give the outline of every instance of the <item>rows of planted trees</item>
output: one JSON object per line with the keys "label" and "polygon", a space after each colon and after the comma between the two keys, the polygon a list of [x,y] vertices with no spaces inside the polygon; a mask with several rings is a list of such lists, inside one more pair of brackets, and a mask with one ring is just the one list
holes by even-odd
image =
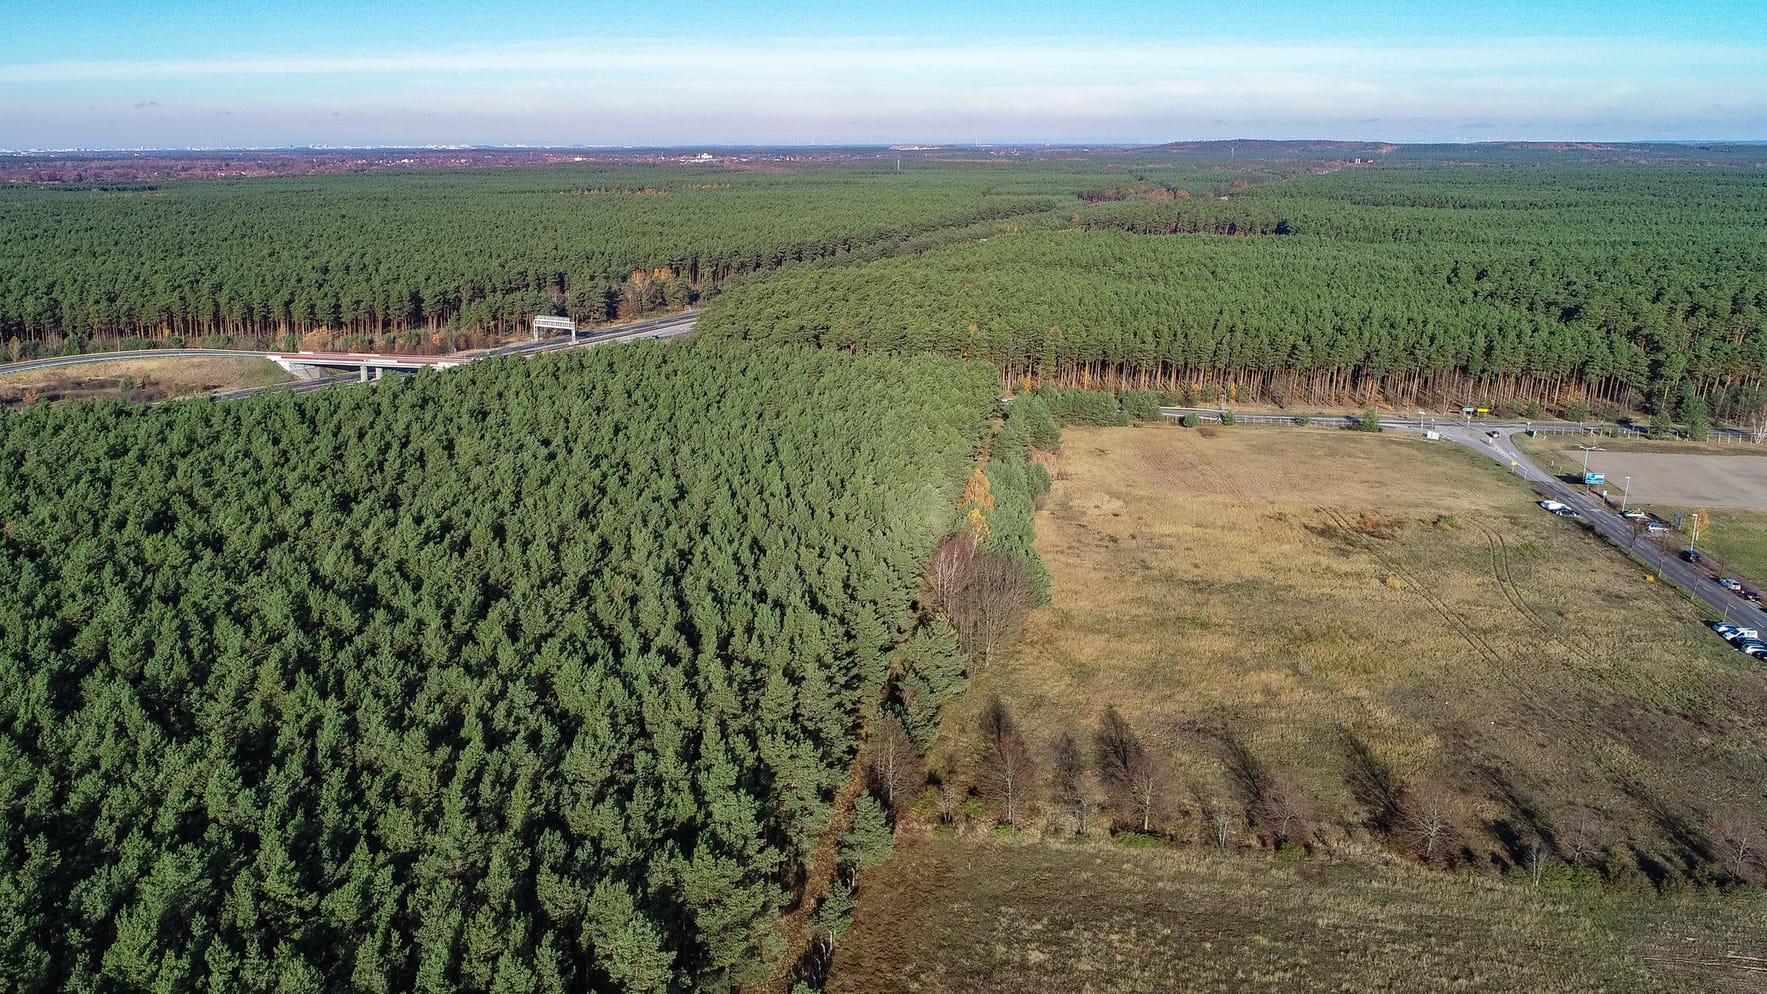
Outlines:
{"label": "rows of planted trees", "polygon": [[589,323],[684,307],[714,293],[727,280],[807,260],[860,259],[1066,223],[1072,206],[1236,189],[1293,175],[1300,164],[1243,163],[1234,166],[1117,156],[991,161],[912,160],[900,171],[868,163],[785,165],[754,171],[702,166],[594,166],[116,184],[0,188],[0,339],[13,359],[60,351],[184,343],[343,346],[414,351],[474,346],[545,313]]}
{"label": "rows of planted trees", "polygon": [[[0,413],[0,756],[0,987],[10,990],[716,991],[777,968],[783,941],[773,927],[846,779],[862,704],[889,695],[889,711],[925,735],[940,702],[961,687],[962,664],[944,620],[919,632],[923,577],[940,535],[955,529],[968,544],[966,570],[1002,558],[1027,598],[1034,589],[1023,424],[999,441],[984,474],[973,470],[995,402],[990,370],[947,360],[656,344],[470,367],[306,395],[147,407],[101,404]],[[993,638],[976,612],[969,579],[948,591],[964,639]]]}
{"label": "rows of planted trees", "polygon": [[20,355],[77,344],[230,338],[282,342],[320,331],[338,342],[418,348],[465,344],[476,334],[518,327],[534,314],[563,314],[587,323],[688,305],[730,276],[895,244],[932,231],[1044,210],[1053,204],[1046,184],[1008,184],[1010,172],[952,167],[895,174],[855,167],[770,174],[698,168],[601,167],[180,182],[110,188],[0,188],[0,342],[15,338]]}
{"label": "rows of planted trees", "polygon": [[1691,395],[1722,414],[1741,407],[1767,371],[1767,244],[1758,235],[1767,207],[1767,185],[1757,172],[1602,167],[1577,170],[1354,170],[1254,187],[1221,200],[1143,195],[1085,205],[1061,232],[1032,232],[857,266],[809,266],[735,288],[699,324],[702,334],[885,352],[927,351],[984,358],[998,365],[1007,384],[1029,379],[1084,386],[1150,388],[1232,400],[1321,403],[1383,399],[1397,405],[1532,401],[1560,409],[1575,402],[1661,409]]}

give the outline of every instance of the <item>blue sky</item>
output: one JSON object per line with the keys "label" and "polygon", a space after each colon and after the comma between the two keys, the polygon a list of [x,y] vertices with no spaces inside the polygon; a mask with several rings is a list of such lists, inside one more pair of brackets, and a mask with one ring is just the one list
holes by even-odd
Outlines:
{"label": "blue sky", "polygon": [[176,0],[69,4],[0,0],[0,148],[277,146],[299,144],[626,144],[1139,141],[1240,137],[1450,141],[1506,139],[1767,139],[1767,4],[1634,2],[1356,3],[945,2],[503,3],[496,0],[371,3]]}

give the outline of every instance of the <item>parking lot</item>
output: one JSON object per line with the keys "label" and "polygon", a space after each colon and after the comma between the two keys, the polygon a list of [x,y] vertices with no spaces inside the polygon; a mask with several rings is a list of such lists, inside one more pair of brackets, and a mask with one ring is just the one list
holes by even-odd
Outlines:
{"label": "parking lot", "polygon": [[[1767,456],[1696,455],[1598,451],[1589,459],[1589,470],[1606,472],[1611,493],[1618,498],[1625,477],[1631,476],[1630,502],[1677,506],[1701,506],[1721,508],[1767,509]],[[1561,463],[1580,468],[1584,453],[1573,449],[1555,453]]]}

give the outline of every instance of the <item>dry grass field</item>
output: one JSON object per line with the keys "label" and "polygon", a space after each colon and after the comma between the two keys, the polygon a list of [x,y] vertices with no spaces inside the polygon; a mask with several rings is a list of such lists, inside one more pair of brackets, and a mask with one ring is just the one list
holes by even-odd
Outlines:
{"label": "dry grass field", "polygon": [[17,406],[29,403],[101,398],[149,401],[286,382],[290,377],[272,362],[257,358],[196,357],[180,358],[130,359],[0,375],[0,406]]}
{"label": "dry grass field", "polygon": [[1106,843],[1026,843],[917,837],[900,845],[892,861],[860,878],[863,895],[853,927],[841,940],[828,990],[834,994],[1016,994],[1020,992],[1405,992],[1711,994],[1767,991],[1767,903],[1760,894],[1637,898],[1594,889],[1526,888],[1402,865],[1377,867],[1253,856],[1233,858],[1182,850],[1132,850]]}
{"label": "dry grass field", "polygon": [[[829,991],[1767,991],[1767,904],[1759,859],[1733,859],[1732,838],[1767,828],[1767,671],[1702,628],[1700,611],[1575,523],[1544,514],[1528,488],[1476,453],[1415,438],[1320,429],[1068,429],[1054,489],[1036,519],[1037,543],[1053,574],[1053,602],[1033,613],[1018,649],[974,677],[969,693],[949,710],[928,767],[962,787],[978,782],[986,703],[996,696],[1012,715],[1047,781],[1055,738],[1068,731],[1088,744],[1106,705],[1116,705],[1155,752],[1165,793],[1152,838],[1107,835],[1108,811],[1082,837],[1046,788],[1015,830],[990,830],[1000,807],[982,784],[953,829],[930,830],[932,804],[915,809],[894,859],[860,878],[860,913],[838,952]],[[1372,769],[1435,801],[1450,840],[1425,860],[1399,827],[1377,826],[1365,787]]]}
{"label": "dry grass field", "polygon": [[[1035,527],[1053,576],[1053,603],[1034,612],[1017,652],[975,677],[969,694],[950,710],[930,764],[962,779],[976,768],[978,714],[995,695],[1009,708],[1044,767],[1061,732],[1088,741],[1105,705],[1117,706],[1155,750],[1167,775],[1164,832],[1179,840],[1205,837],[1204,806],[1252,811],[1248,774],[1282,795],[1294,818],[1285,837],[1334,851],[1368,843],[1369,801],[1356,791],[1372,764],[1440,803],[1456,841],[1442,862],[1503,873],[1533,849],[1598,865],[1612,879],[1644,881],[1721,879],[1727,829],[1746,825],[1757,840],[1767,820],[1767,671],[1702,627],[1700,610],[1577,525],[1539,511],[1532,493],[1493,464],[1452,446],[1405,437],[1239,427],[1199,431],[1170,428],[1068,430],[1062,473]],[[1235,841],[1272,840],[1254,817]],[[1066,830],[1050,810],[1033,828]],[[1757,876],[1760,868],[1743,861],[1732,876]]]}

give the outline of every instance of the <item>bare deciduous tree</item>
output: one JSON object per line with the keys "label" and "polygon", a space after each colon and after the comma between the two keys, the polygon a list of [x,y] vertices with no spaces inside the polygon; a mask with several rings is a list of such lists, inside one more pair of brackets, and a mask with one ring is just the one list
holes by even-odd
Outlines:
{"label": "bare deciduous tree", "polygon": [[1570,863],[1580,866],[1590,866],[1601,861],[1605,854],[1606,848],[1601,835],[1599,819],[1588,809],[1578,808],[1566,820],[1563,829],[1558,836],[1563,856]]}
{"label": "bare deciduous tree", "polygon": [[1306,836],[1316,813],[1316,805],[1313,796],[1299,785],[1289,779],[1277,777],[1269,780],[1264,789],[1262,795],[1253,807],[1253,818],[1265,829],[1271,833],[1273,842],[1279,845]]}
{"label": "bare deciduous tree", "polygon": [[1142,833],[1152,831],[1153,823],[1163,817],[1165,808],[1166,777],[1164,767],[1152,752],[1144,748],[1129,769],[1128,790],[1131,811],[1139,819]]}
{"label": "bare deciduous tree", "polygon": [[1094,739],[1095,756],[1099,773],[1120,816],[1131,816],[1144,833],[1151,830],[1153,822],[1161,816],[1165,805],[1166,777],[1164,767],[1135,733],[1123,716],[1112,706],[1106,709]]}
{"label": "bare deciduous tree", "polygon": [[1007,734],[995,742],[982,774],[982,790],[999,808],[1002,822],[1011,825],[1020,824],[1036,777],[1035,766],[1027,749],[1017,735]]}
{"label": "bare deciduous tree", "polygon": [[954,599],[970,579],[976,552],[975,541],[967,534],[949,535],[940,543],[928,567],[926,578],[930,610],[950,613]]}
{"label": "bare deciduous tree", "polygon": [[900,805],[911,802],[925,780],[925,771],[921,759],[900,720],[893,714],[886,713],[879,719],[867,743],[867,764],[874,792],[878,794],[892,814],[896,813]]}
{"label": "bare deciduous tree", "polygon": [[1064,733],[1056,745],[1052,784],[1054,799],[1073,817],[1076,834],[1084,835],[1087,829],[1087,819],[1093,804],[1092,777],[1079,744],[1071,734]]}
{"label": "bare deciduous tree", "polygon": [[1203,809],[1203,818],[1206,830],[1218,849],[1226,849],[1233,840],[1240,835],[1243,825],[1242,819],[1231,806],[1217,802],[1212,803]]}
{"label": "bare deciduous tree", "polygon": [[962,794],[949,774],[940,779],[937,789],[938,812],[941,823],[949,825],[954,822],[962,801]]}
{"label": "bare deciduous tree", "polygon": [[1537,839],[1530,843],[1523,857],[1523,869],[1529,876],[1534,886],[1539,887],[1544,871],[1551,859],[1550,854],[1542,842]]}
{"label": "bare deciduous tree", "polygon": [[1415,856],[1427,863],[1448,856],[1459,830],[1461,801],[1453,792],[1438,784],[1425,782],[1407,791],[1401,807],[1401,828]]}
{"label": "bare deciduous tree", "polygon": [[1022,563],[1012,556],[981,552],[975,556],[971,566],[969,579],[950,602],[950,614],[962,645],[977,662],[978,668],[985,668],[997,653],[1016,639],[1030,610],[1033,597],[1033,589]]}
{"label": "bare deciduous tree", "polygon": [[1726,815],[1714,821],[1712,834],[1727,871],[1738,880],[1750,880],[1760,860],[1761,853],[1760,846],[1759,827],[1746,817],[1734,815]]}

